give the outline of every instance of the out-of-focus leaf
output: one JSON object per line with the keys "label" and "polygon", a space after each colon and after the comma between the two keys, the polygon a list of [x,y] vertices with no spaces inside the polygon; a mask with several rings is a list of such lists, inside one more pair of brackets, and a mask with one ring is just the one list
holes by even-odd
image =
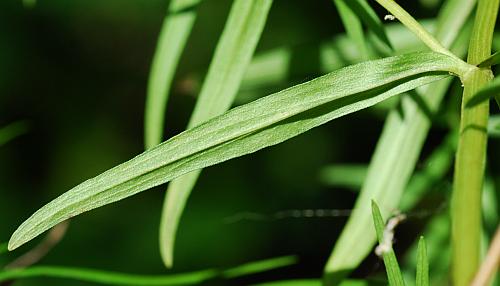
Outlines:
{"label": "out-of-focus leaf", "polygon": [[[288,280],[276,281],[259,284],[253,286],[321,286],[322,284],[321,280],[317,279],[297,279],[293,280]],[[363,280],[358,280],[348,279],[340,283],[339,286],[366,286],[385,285],[381,283],[370,282]]]}
{"label": "out-of-focus leaf", "polygon": [[61,278],[85,281],[102,284],[113,285],[187,285],[198,284],[202,282],[217,277],[228,278],[235,278],[284,267],[296,263],[297,259],[296,256],[285,256],[265,260],[252,262],[224,270],[217,270],[213,269],[184,273],[178,273],[166,275],[139,275],[107,271],[83,268],[54,266],[36,266],[27,268],[7,270],[0,272],[0,282],[35,277],[48,277]]}
{"label": "out-of-focus leaf", "polygon": [[425,241],[423,237],[420,237],[420,239],[418,245],[418,249],[416,273],[416,286],[429,286],[429,266],[427,258],[427,253]]}
{"label": "out-of-focus leaf", "polygon": [[432,52],[410,54],[361,63],[341,69],[303,84],[298,85],[242,106],[237,107],[198,126],[186,131],[126,162],[80,184],[47,204],[37,211],[16,230],[9,241],[9,249],[14,249],[27,242],[61,221],[98,207],[112,203],[167,182],[184,174],[262,149],[282,142],[336,118],[364,109],[393,96],[442,78],[450,72],[463,75],[471,67],[449,56]]}
{"label": "out-of-focus leaf", "polygon": [[402,212],[410,211],[430,190],[433,186],[441,180],[451,168],[454,158],[458,136],[457,132],[451,131],[445,138],[441,144],[435,149],[424,163],[424,168],[420,171],[415,173],[410,180],[400,202],[399,207]]}
{"label": "out-of-focus leaf", "polygon": [[[394,252],[392,248],[392,241],[387,245],[388,247],[382,254],[388,278],[389,285],[394,286],[404,286],[405,284]],[[380,210],[375,201],[372,201],[372,212],[374,225],[378,240],[380,244],[386,244],[386,238],[384,238],[385,233],[385,222],[380,211]]]}
{"label": "out-of-focus leaf", "polygon": [[7,249],[8,243],[6,242],[4,243],[0,243],[0,254],[7,252],[9,250]]}
{"label": "out-of-focus leaf", "polygon": [[[448,276],[449,272],[451,248],[449,243],[450,235],[450,221],[448,213],[436,214],[427,225],[423,233],[426,239],[426,243],[428,252],[427,256],[429,265],[433,265],[430,269],[430,285],[444,285],[448,283]],[[413,280],[414,274],[416,270],[418,251],[418,243],[414,243],[410,249],[406,253],[403,267],[404,271],[404,277],[409,279]]]}
{"label": "out-of-focus leaf", "polygon": [[343,187],[356,190],[361,186],[366,176],[367,170],[367,165],[332,165],[326,167],[322,169],[319,175],[319,178],[322,183],[329,186]]}
{"label": "out-of-focus leaf", "polygon": [[298,260],[296,256],[285,256],[281,257],[244,264],[227,270],[223,272],[222,276],[227,279],[244,276],[267,271],[291,265],[297,263]]}
{"label": "out-of-focus leaf", "polygon": [[500,137],[500,115],[491,115],[488,122],[488,135],[492,137]]}
{"label": "out-of-focus leaf", "polygon": [[376,13],[371,7],[366,0],[349,0],[347,3],[353,11],[357,14],[359,18],[376,36],[380,40],[390,49],[392,49],[392,45],[391,42],[387,36],[384,26],[382,22]]}
{"label": "out-of-focus leaf", "polygon": [[26,122],[22,121],[18,121],[10,124],[4,127],[0,128],[0,146],[1,146],[7,143],[17,137],[25,133],[28,129],[28,125]]}
{"label": "out-of-focus leaf", "polygon": [[362,60],[366,60],[370,58],[369,56],[362,25],[360,20],[357,14],[352,10],[350,2],[355,2],[359,0],[341,0],[333,0],[334,3],[339,13],[342,22],[348,36],[356,46],[357,50],[360,55]]}
{"label": "out-of-focus leaf", "polygon": [[[246,68],[251,59],[265,24],[273,0],[236,0],[233,4],[225,27],[218,44],[204,84],[187,128],[192,128],[213,117],[221,114],[230,108],[238,89]],[[176,232],[187,200],[202,170],[196,170],[171,182],[168,187],[163,207],[160,228],[159,244],[162,260],[167,267],[171,267],[173,263],[173,257]]]}
{"label": "out-of-focus leaf", "polygon": [[168,12],[161,29],[152,63],[149,77],[145,113],[144,132],[146,149],[148,149],[158,144],[163,141],[163,135],[164,117],[170,88],[177,66],[196,17],[196,7],[201,0],[172,0],[169,5]]}
{"label": "out-of-focus leaf", "polygon": [[0,282],[5,281],[29,278],[34,277],[49,277],[71,279],[109,285],[193,285],[217,276],[217,271],[213,270],[207,270],[188,273],[165,275],[137,275],[121,273],[92,269],[69,267],[48,266],[36,266],[28,268],[7,270],[0,272]]}

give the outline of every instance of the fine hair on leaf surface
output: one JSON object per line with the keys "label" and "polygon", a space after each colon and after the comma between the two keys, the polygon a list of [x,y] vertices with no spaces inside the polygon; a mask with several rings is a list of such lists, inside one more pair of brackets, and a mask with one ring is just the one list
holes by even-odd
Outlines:
{"label": "fine hair on leaf surface", "polygon": [[46,205],[34,214],[15,231],[9,243],[9,249],[14,249],[32,239],[57,223],[86,211],[120,200],[169,181],[179,176],[198,169],[209,166],[277,144],[331,120],[373,105],[390,97],[445,77],[451,72],[455,74],[464,74],[470,67],[448,56],[431,52],[410,54],[366,62],[344,68],[313,80],[293,87],[231,110],[204,123],[186,131],[126,162],[82,183]]}

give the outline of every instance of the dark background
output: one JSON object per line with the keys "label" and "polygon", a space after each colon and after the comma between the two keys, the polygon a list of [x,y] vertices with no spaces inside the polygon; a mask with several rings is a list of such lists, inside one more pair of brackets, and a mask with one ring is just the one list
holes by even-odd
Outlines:
{"label": "dark background", "polygon": [[[22,1],[6,0],[0,2],[0,127],[22,119],[29,126],[26,133],[0,148],[0,242],[7,241],[17,226],[42,205],[79,183],[142,152],[143,146],[143,112],[149,68],[168,1],[116,0],[40,1],[32,8],[23,6]],[[384,119],[365,110],[332,122],[277,146],[206,169],[203,173],[187,205],[177,238],[174,272],[239,265],[245,262],[295,253],[301,259],[297,266],[226,283],[248,283],[283,277],[319,277],[346,218],[305,218],[227,223],[227,218],[247,211],[265,214],[291,209],[350,209],[357,195],[349,190],[322,186],[317,175],[324,165],[334,163],[367,163],[375,147]],[[158,227],[165,185],[74,218],[63,241],[39,263],[44,264],[86,267],[133,273],[155,274],[166,273],[158,252]],[[232,1],[206,0],[199,7],[198,17],[179,66],[169,102],[166,123],[166,133],[169,137],[184,130],[195,100],[194,92],[181,87],[193,74],[202,74],[207,69]],[[344,32],[332,0],[301,1],[275,0],[256,53],[284,46],[318,43]],[[423,220],[410,221],[403,226],[400,251],[416,237]],[[39,278],[20,282],[15,285],[92,285],[84,282]],[[412,1],[403,4],[419,18],[434,18],[436,9]],[[373,275],[384,270],[376,258],[370,257],[353,276]],[[12,253],[0,257],[1,266],[34,246],[39,239]],[[439,128],[432,132],[424,154],[438,143],[445,132]],[[313,73],[300,75],[295,81],[305,81],[317,75]],[[307,62],[310,55],[298,53],[299,62]]]}

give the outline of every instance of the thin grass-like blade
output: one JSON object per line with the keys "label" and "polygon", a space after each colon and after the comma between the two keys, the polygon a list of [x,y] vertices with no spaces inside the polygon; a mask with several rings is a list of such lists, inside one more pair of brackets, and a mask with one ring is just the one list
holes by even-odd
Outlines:
{"label": "thin grass-like blade", "polygon": [[386,33],[382,22],[376,13],[366,0],[348,0],[347,3],[349,6],[364,24],[374,33],[377,38],[385,44],[387,48],[392,49],[392,45]]}
{"label": "thin grass-like blade", "polygon": [[23,134],[28,131],[28,126],[27,122],[22,121],[18,121],[18,122],[11,123],[4,127],[0,128],[0,146],[1,146],[7,143],[17,137]]}
{"label": "thin grass-like blade", "polygon": [[367,43],[365,42],[365,38],[363,28],[360,20],[356,14],[351,8],[347,2],[352,2],[358,0],[334,0],[334,3],[337,9],[344,27],[348,36],[355,44],[361,59],[366,60],[370,58],[368,52]]}
{"label": "thin grass-like blade", "polygon": [[[321,286],[323,282],[319,279],[296,279],[294,280],[286,280],[270,282],[253,285],[256,286]],[[349,280],[345,280],[341,282],[339,286],[367,286],[384,285],[379,283],[372,283],[367,281],[361,280],[355,280],[351,279]]]}
{"label": "thin grass-like blade", "polygon": [[[392,241],[388,244],[389,248],[385,250],[382,254],[390,286],[404,286],[405,284],[394,252],[392,248]],[[378,240],[381,245],[386,243],[384,236],[385,232],[385,223],[382,217],[380,210],[375,201],[372,201],[372,209],[373,221]]]}
{"label": "thin grass-like blade", "polygon": [[[245,71],[251,59],[265,24],[273,0],[236,0],[233,4],[227,21],[199,97],[187,128],[192,128],[209,119],[226,111],[233,102]],[[168,187],[163,207],[160,225],[160,235],[159,239],[161,256],[164,263],[167,267],[171,267],[173,263],[173,256],[176,232],[187,200],[202,170],[196,170],[171,182]]]}
{"label": "thin grass-like blade", "polygon": [[260,273],[292,265],[298,262],[297,256],[285,256],[254,262],[248,263],[225,270],[222,274],[223,277],[227,279],[235,278],[243,276],[251,275],[256,273]]}
{"label": "thin grass-like blade", "polygon": [[368,107],[393,96],[442,78],[450,72],[456,74],[464,74],[470,67],[463,62],[442,54],[429,52],[410,54],[366,62],[350,66],[233,109],[204,123],[186,131],[126,162],[80,184],[47,204],[36,212],[15,231],[9,243],[9,249],[14,249],[27,242],[61,221],[98,207],[112,203],[167,182],[184,174],[262,149],[282,142],[334,119]]}
{"label": "thin grass-like blade", "polygon": [[417,263],[416,274],[416,286],[429,286],[429,266],[427,256],[427,252],[426,245],[425,241],[423,237],[420,237],[418,245]]}
{"label": "thin grass-like blade", "polygon": [[145,121],[144,125],[145,131],[145,145],[147,150],[163,141],[163,122],[171,84],[183,50],[195,20],[196,16],[196,7],[201,0],[171,0],[169,6],[167,15],[162,26],[152,64],[149,78],[145,111]]}
{"label": "thin grass-like blade", "polygon": [[146,286],[161,285],[165,286],[174,285],[190,285],[197,284],[217,276],[217,270],[205,270],[187,273],[166,275],[138,275],[91,269],[74,267],[52,266],[35,266],[27,268],[7,270],[0,272],[0,282],[14,280],[37,277],[47,277],[68,279],[84,281],[108,285],[132,285],[137,286],[141,285]]}
{"label": "thin grass-like blade", "polygon": [[28,268],[7,270],[0,272],[0,282],[5,281],[36,277],[48,277],[70,279],[109,285],[145,285],[143,286],[154,285],[188,285],[199,284],[207,280],[217,277],[221,277],[227,279],[240,277],[276,269],[291,265],[297,262],[297,256],[283,256],[264,260],[251,262],[231,268],[223,270],[210,269],[185,273],[179,273],[164,275],[140,275],[115,272],[84,268],[56,266],[36,266]]}
{"label": "thin grass-like blade", "polygon": [[[437,111],[448,87],[449,82],[441,82],[417,90],[417,96],[403,96],[399,107],[392,110],[388,116],[370,163],[366,180],[354,206],[354,210],[335,245],[332,253],[325,267],[325,278],[329,285],[335,285],[360,264],[363,259],[370,253],[372,247],[376,240],[375,233],[370,230],[371,218],[369,207],[370,200],[375,199],[387,209],[396,209],[417,162],[421,150],[431,124],[432,113]],[[462,31],[453,48],[454,52],[458,54],[463,54],[467,48],[469,28],[464,30],[463,26],[474,5],[474,0],[464,1],[450,0],[445,3],[450,6],[438,21],[442,25],[436,30],[436,35],[446,35],[445,30],[452,34]],[[454,15],[460,15],[462,19],[457,19]],[[462,9],[466,9],[469,13],[464,13]],[[456,11],[455,14],[449,11]]]}

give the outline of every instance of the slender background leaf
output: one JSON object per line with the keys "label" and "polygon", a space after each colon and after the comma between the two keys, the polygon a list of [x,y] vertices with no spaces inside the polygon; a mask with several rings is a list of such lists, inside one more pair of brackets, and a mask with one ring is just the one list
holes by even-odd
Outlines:
{"label": "slender background leaf", "polygon": [[[187,128],[191,128],[229,109],[235,97],[245,71],[253,54],[265,24],[273,0],[236,0],[233,4],[228,19],[217,48],[199,97]],[[175,238],[180,219],[189,196],[202,170],[196,170],[171,182],[168,188],[163,208],[160,226],[160,250],[164,264],[168,267],[172,267]]]}

